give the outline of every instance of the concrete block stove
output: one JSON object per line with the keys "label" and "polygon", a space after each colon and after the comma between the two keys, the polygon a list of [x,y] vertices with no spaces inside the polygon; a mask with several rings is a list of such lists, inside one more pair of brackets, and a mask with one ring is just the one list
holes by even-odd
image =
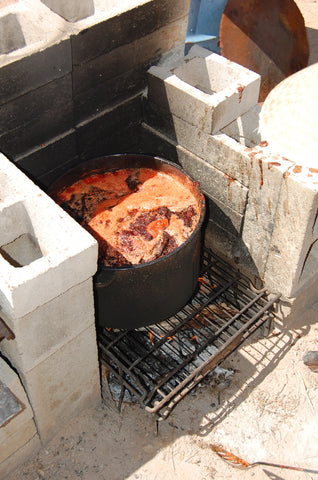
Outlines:
{"label": "concrete block stove", "polygon": [[32,408],[39,436],[43,442],[47,441],[65,421],[74,416],[74,412],[100,401],[99,371],[96,342],[92,279],[97,267],[97,245],[94,239],[66,214],[43,192],[5,157],[0,154],[0,177],[1,183],[0,206],[0,316],[16,338],[2,340],[0,346],[1,353],[18,372]]}
{"label": "concrete block stove", "polygon": [[[0,18],[13,14],[7,25],[11,28],[18,19],[24,38],[16,32],[14,49],[4,41],[0,48],[0,67],[0,149],[18,168],[1,155],[0,171],[1,191],[0,209],[1,239],[0,315],[15,335],[15,340],[3,340],[0,344],[2,353],[18,371],[32,408],[36,427],[35,436],[30,414],[28,420],[35,450],[41,438],[44,443],[76,409],[100,400],[91,277],[96,269],[97,246],[91,238],[22,173],[21,168],[44,189],[71,167],[85,160],[107,154],[133,152],[160,156],[181,163],[186,171],[200,182],[209,202],[209,215],[205,241],[218,255],[237,265],[253,279],[261,279],[269,289],[281,291],[290,300],[303,288],[317,279],[318,268],[317,253],[317,172],[270,150],[258,127],[261,108],[257,102],[259,79],[257,75],[207,51],[194,50],[187,59],[183,58],[190,0],[108,0],[83,1],[84,11],[79,12],[76,0],[0,0]],[[9,452],[2,465],[14,464],[16,454]],[[70,13],[62,10],[66,4],[74,10]]]}

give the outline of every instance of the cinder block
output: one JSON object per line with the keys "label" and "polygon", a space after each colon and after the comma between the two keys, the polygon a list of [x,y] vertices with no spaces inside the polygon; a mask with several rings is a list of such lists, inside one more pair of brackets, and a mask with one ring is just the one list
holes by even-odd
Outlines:
{"label": "cinder block", "polygon": [[246,187],[249,187],[251,166],[251,161],[253,154],[250,149],[240,144],[233,139],[221,133],[213,135],[209,135],[206,137],[207,147],[206,161],[236,180]]}
{"label": "cinder block", "polygon": [[241,232],[244,216],[238,213],[228,206],[227,206],[222,203],[216,198],[206,197],[206,201],[208,206],[209,218],[215,223],[231,234],[235,236],[239,236]]}
{"label": "cinder block", "polygon": [[37,431],[33,418],[33,413],[23,387],[18,376],[6,362],[0,357],[0,374],[1,382],[8,388],[21,404],[21,411],[10,419],[0,428],[0,473],[2,470],[2,464],[32,439],[36,437],[39,443]]}
{"label": "cinder block", "polygon": [[[4,180],[3,200],[0,205],[0,244],[5,245],[23,235],[28,235],[36,242],[42,255],[30,263],[19,267],[15,266],[15,259],[5,258],[0,254],[0,296],[3,313],[9,318],[19,318],[32,311],[39,306],[58,296],[75,285],[84,281],[89,278],[97,271],[97,244],[93,237],[68,215],[15,166],[1,154],[0,159],[0,171]],[[19,216],[19,222],[15,221],[13,214]]]}
{"label": "cinder block", "polygon": [[318,275],[318,224],[317,220],[318,192],[318,175],[317,170],[304,167],[294,166],[284,174],[274,228],[265,273],[265,282],[274,290],[278,290],[287,297],[294,297],[304,288],[316,279]]}
{"label": "cinder block", "polygon": [[[10,423],[4,427],[1,435],[0,442],[1,449],[0,450],[0,464],[6,460],[12,455],[20,448],[29,442],[33,437],[37,435],[35,424],[33,418],[23,422],[19,419],[19,425],[13,429],[13,423]],[[14,422],[18,417],[11,421]],[[10,431],[8,431],[10,427]]]}
{"label": "cinder block", "polygon": [[75,22],[82,19],[87,17],[93,15],[94,11],[94,0],[82,0],[79,2],[76,0],[41,0],[44,4],[57,14],[64,18],[66,20],[70,22]]}
{"label": "cinder block", "polygon": [[[97,252],[96,243],[93,238],[74,221],[74,225],[70,229],[66,222],[56,222],[54,227],[48,210],[46,214],[38,215],[33,211],[25,209],[24,223],[20,224],[20,235],[25,234],[30,235],[32,239],[37,239],[40,250],[48,253],[26,265],[18,268],[0,256],[1,274],[0,282],[3,312],[10,318],[22,316],[59,295],[73,285],[90,277],[95,273],[97,267],[96,262]],[[60,244],[56,243],[54,248],[53,242],[57,240],[56,235],[59,231],[62,237],[68,237],[69,243]],[[39,232],[40,224],[45,231],[42,236]],[[28,216],[31,212],[32,218],[32,223],[28,223]],[[61,213],[61,218],[72,220],[67,215],[63,218]],[[18,210],[11,208],[12,213]],[[65,228],[61,227],[63,223]]]}
{"label": "cinder block", "polygon": [[154,103],[207,133],[215,133],[257,104],[260,84],[260,76],[253,72],[218,55],[198,46],[194,46],[181,64],[177,65],[173,68],[168,68],[156,66],[151,67],[148,72],[148,98]]}
{"label": "cinder block", "polygon": [[[140,38],[144,37],[178,19],[188,16],[190,0],[176,0],[172,2],[169,0],[137,0],[134,2],[131,1],[126,4],[122,2],[117,2],[111,10],[112,16],[107,15],[104,21],[96,23],[87,29],[82,30],[76,35],[72,35],[71,39],[74,65],[79,65],[91,59],[104,54],[123,45],[127,45],[135,41]],[[106,8],[106,14],[110,10]]]}
{"label": "cinder block", "polygon": [[290,167],[290,163],[282,158],[277,156],[274,158],[267,152],[268,148],[266,144],[263,146],[259,145],[250,150],[250,164],[249,193],[244,218],[244,225],[242,231],[242,239],[245,245],[248,249],[258,272],[259,277],[263,279],[265,272],[267,259],[271,240],[276,221],[276,212],[279,204],[280,192],[284,175]]}
{"label": "cinder block", "polygon": [[163,158],[168,159],[178,164],[178,158],[176,150],[176,144],[167,137],[159,134],[157,131],[145,123],[142,123],[140,130],[140,153],[145,153],[156,156],[160,156]]}
{"label": "cinder block", "polygon": [[210,198],[214,198],[225,205],[229,207],[236,212],[241,215],[244,213],[247,199],[248,189],[234,179],[230,177],[203,160],[187,151],[182,147],[178,145],[177,149],[179,161],[183,168],[190,176],[199,182],[202,189]]}
{"label": "cinder block", "polygon": [[70,39],[65,39],[43,50],[26,55],[20,59],[6,65],[1,68],[0,85],[0,105],[8,102],[59,78],[63,77],[70,73],[72,68]]}
{"label": "cinder block", "polygon": [[77,285],[49,302],[39,307],[30,313],[20,318],[7,319],[3,317],[9,327],[15,334],[15,339],[11,340],[3,340],[1,346],[2,351],[6,356],[19,371],[27,372],[43,361],[62,347],[63,345],[79,335],[82,331],[95,324],[94,306],[92,284],[92,280],[90,279],[78,285]]}
{"label": "cinder block", "polygon": [[12,158],[22,154],[26,151],[35,147],[68,130],[73,127],[73,115],[72,84],[71,73],[63,77],[51,82],[3,105],[0,108],[0,150],[8,156]]}
{"label": "cinder block", "polygon": [[235,252],[237,244],[240,241],[238,236],[232,233],[225,229],[217,223],[216,223],[212,217],[207,223],[205,231],[204,241],[206,247],[210,248],[214,252],[229,263],[233,263],[234,257],[233,252]]}
{"label": "cinder block", "polygon": [[158,17],[159,25],[162,26],[166,24],[171,23],[175,20],[181,18],[188,17],[190,6],[191,0],[177,0],[172,3],[169,0],[161,1],[161,5],[156,5],[156,2],[154,2],[154,6],[157,8],[157,12],[153,13],[159,16]]}
{"label": "cinder block", "polygon": [[143,91],[146,86],[146,72],[153,63],[159,61],[160,56],[177,47],[185,41],[187,18],[183,18],[131,43],[120,47],[79,66],[74,67],[74,113],[76,122],[81,122],[91,116],[99,113],[103,110],[112,106]]}
{"label": "cinder block", "polygon": [[[77,159],[76,131],[72,129],[58,136],[53,138],[48,142],[40,144],[31,151],[29,151],[21,156],[17,156],[14,160],[16,165],[31,177],[41,180],[42,177],[48,177],[51,171],[55,171],[62,168],[60,175],[66,171],[65,165],[70,163],[73,159]],[[45,183],[45,187],[49,184]]]}
{"label": "cinder block", "polygon": [[140,126],[138,122],[137,124],[131,124],[127,126],[120,127],[104,137],[105,138],[98,137],[96,142],[91,141],[91,139],[87,139],[87,143],[81,142],[81,160],[88,160],[92,158],[100,157],[105,155],[123,153],[131,152],[136,153],[145,153],[141,148],[140,137]]}
{"label": "cinder block", "polygon": [[[129,99],[118,104],[114,107],[106,110],[77,126],[77,134],[78,150],[83,160],[110,153],[124,153],[124,149],[133,151],[136,133],[136,126],[140,123],[141,115],[141,100],[139,95]],[[115,141],[114,149],[112,149],[113,139],[118,137],[119,134],[118,142]]]}
{"label": "cinder block", "polygon": [[165,135],[169,137],[174,141],[176,141],[176,137],[174,134],[173,122],[172,120],[173,116],[171,112],[170,113],[163,109],[159,109],[158,105],[151,102],[148,97],[148,91],[145,91],[142,96],[143,120],[144,123],[152,128],[159,133],[163,133]]}
{"label": "cinder block", "polygon": [[25,462],[33,456],[40,450],[41,446],[41,442],[37,434],[30,439],[28,443],[27,443],[17,450],[13,454],[0,464],[0,477],[3,479]]}
{"label": "cinder block", "polygon": [[125,72],[132,70],[136,63],[135,58],[135,48],[133,43],[120,47],[80,65],[73,68],[73,91],[75,97],[99,85],[104,83],[111,78],[117,77]]}
{"label": "cinder block", "polygon": [[145,22],[139,25],[140,29],[136,29],[137,23],[137,19],[143,9],[149,9],[149,0],[136,1],[134,6],[125,10],[122,4],[118,4],[118,9],[111,15],[108,14],[105,19],[94,24],[89,28],[82,29],[78,33],[71,36],[73,60],[74,66],[78,66],[100,56],[103,56],[112,50],[131,43],[138,38],[149,33],[156,28],[157,22],[157,17],[148,17],[149,22]]}
{"label": "cinder block", "polygon": [[136,64],[144,64],[151,61],[152,63],[160,63],[160,56],[184,44],[187,30],[188,16],[186,15],[164,26],[150,34],[139,39],[135,42],[136,56]]}
{"label": "cinder block", "polygon": [[57,180],[66,172],[75,166],[79,164],[79,158],[80,157],[76,156],[74,158],[70,157],[70,160],[66,159],[65,163],[61,163],[57,168],[47,172],[39,177],[38,179],[38,183],[46,192],[52,184]]}
{"label": "cinder block", "polygon": [[235,179],[247,187],[249,185],[251,165],[251,159],[254,154],[250,148],[246,147],[224,133],[219,132],[218,134],[210,135],[195,126],[188,123],[171,113],[166,115],[163,111],[156,109],[155,103],[144,102],[144,107],[145,117],[148,123],[158,132],[171,139],[171,141],[183,147],[204,160],[227,175]]}
{"label": "cinder block", "polygon": [[207,224],[205,231],[205,244],[228,263],[237,269],[239,264],[240,271],[241,271],[250,278],[253,284],[258,285],[259,283],[259,278],[258,271],[248,249],[242,240],[241,236],[234,234],[214,221],[212,217]]}
{"label": "cinder block", "polygon": [[[5,246],[9,244],[13,243],[24,235],[32,236],[32,225],[22,200],[21,202],[16,200],[14,203],[6,204],[2,206],[0,224],[1,232],[0,236],[1,254],[6,258],[4,254],[6,250]],[[17,251],[16,255],[11,254],[12,260],[12,265],[15,261],[18,264],[22,262],[27,265],[27,260],[22,259],[24,246],[17,246]],[[33,243],[36,244],[35,238]],[[17,267],[22,265],[15,265]]]}
{"label": "cinder block", "polygon": [[133,97],[140,94],[145,87],[145,72],[148,67],[142,65],[132,71],[125,72],[118,77],[112,78],[99,85],[74,97],[74,114],[76,123],[79,128],[85,123],[88,123],[96,117],[104,115],[104,111],[108,111],[117,107],[117,105],[129,100]]}
{"label": "cinder block", "polygon": [[97,348],[95,326],[92,325],[31,370],[21,374],[21,378],[33,408],[38,431],[42,442],[48,441],[66,422],[75,417],[82,409],[98,405],[101,401]]}

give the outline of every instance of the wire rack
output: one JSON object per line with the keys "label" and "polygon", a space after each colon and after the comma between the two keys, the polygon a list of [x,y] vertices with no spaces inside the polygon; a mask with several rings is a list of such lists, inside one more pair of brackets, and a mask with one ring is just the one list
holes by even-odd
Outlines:
{"label": "wire rack", "polygon": [[205,249],[202,260],[202,267],[197,291],[193,297],[177,314],[158,324],[132,330],[117,330],[104,328],[98,332],[98,342],[101,361],[109,374],[109,379],[113,379],[120,388],[118,399],[120,405],[126,390],[142,405],[149,411],[157,414],[160,419],[166,419],[174,407],[183,397],[210,373],[247,338],[272,317],[273,306],[278,300],[281,294],[274,294],[264,289],[256,290],[246,277],[209,251]]}

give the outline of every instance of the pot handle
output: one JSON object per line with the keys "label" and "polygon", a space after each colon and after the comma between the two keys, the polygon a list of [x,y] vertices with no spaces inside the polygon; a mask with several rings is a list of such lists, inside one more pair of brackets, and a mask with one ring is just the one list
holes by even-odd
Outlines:
{"label": "pot handle", "polygon": [[103,271],[99,271],[95,276],[94,285],[97,288],[103,288],[108,286],[112,284],[115,279],[116,273],[114,272],[107,272],[107,277]]}
{"label": "pot handle", "polygon": [[113,279],[109,280],[105,282],[95,282],[95,287],[98,288],[103,288],[109,286],[113,281]]}

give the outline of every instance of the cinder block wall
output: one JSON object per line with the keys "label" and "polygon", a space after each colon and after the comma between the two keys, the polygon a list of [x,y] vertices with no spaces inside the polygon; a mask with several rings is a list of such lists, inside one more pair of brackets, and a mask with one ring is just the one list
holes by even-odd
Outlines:
{"label": "cinder block wall", "polygon": [[[236,69],[236,75],[222,74],[220,58],[211,52],[195,47],[183,61],[168,67],[152,67],[148,72],[148,92],[144,99],[144,130],[168,145],[176,147],[178,160],[186,172],[198,180],[208,199],[208,220],[205,233],[206,243],[217,253],[238,266],[258,285],[262,283],[271,290],[280,292],[291,300],[318,278],[317,250],[318,246],[317,216],[318,196],[317,181],[318,169],[303,166],[301,157],[298,165],[272,150],[267,142],[258,135],[259,116],[258,93],[255,89],[255,80],[246,88],[241,67],[223,59],[224,66]],[[206,76],[210,76],[210,85],[217,83],[216,78],[220,76],[220,86],[207,95],[205,91],[209,85]],[[219,66],[209,70],[209,65],[218,62]],[[192,61],[196,66],[185,74]],[[237,117],[234,121],[228,120],[232,114]]]}
{"label": "cinder block wall", "polygon": [[[146,72],[149,67],[167,55],[183,55],[188,19],[190,0],[128,0],[103,2],[95,0],[95,9],[92,15],[74,22],[68,22],[45,5],[40,0],[31,0],[32,11],[26,10],[21,1],[10,7],[21,23],[32,15],[36,18],[29,22],[34,31],[29,44],[27,37],[25,47],[0,56],[0,151],[13,161],[41,186],[46,187],[63,172],[78,162],[107,153],[142,152],[141,118],[141,94],[146,86]],[[34,40],[38,29],[40,38]],[[0,11],[4,15],[7,10]],[[40,30],[46,28],[45,33]]]}
{"label": "cinder block wall", "polygon": [[[160,155],[179,162],[204,185],[213,219],[209,224],[207,236],[216,250],[226,254],[227,259],[236,260],[254,276],[262,278],[269,287],[281,291],[287,296],[293,296],[317,274],[317,194],[314,177],[303,194],[302,184],[307,178],[282,158],[278,161],[268,156],[264,145],[256,147],[260,140],[254,126],[247,128],[251,143],[241,144],[241,135],[246,123],[257,125],[258,105],[250,109],[246,117],[228,125],[219,132],[207,133],[200,125],[186,124],[179,115],[160,114],[159,107],[143,101],[149,67],[170,60],[172,66],[183,55],[188,19],[190,0],[107,0],[94,0],[94,11],[91,0],[87,0],[87,10],[78,12],[76,0],[28,0],[28,7],[22,1],[8,2],[9,7],[20,23],[25,37],[25,47],[19,35],[16,39],[19,49],[0,55],[0,149],[42,187],[46,187],[73,165],[90,158],[110,153],[133,152]],[[306,198],[306,206],[300,216],[291,203],[291,197]],[[7,19],[8,10],[0,10],[0,18]],[[75,9],[75,19],[65,7]],[[1,22],[9,26],[17,22]],[[241,91],[243,100],[247,90]],[[289,183],[294,191],[291,196]],[[291,241],[295,248],[288,248]]]}

